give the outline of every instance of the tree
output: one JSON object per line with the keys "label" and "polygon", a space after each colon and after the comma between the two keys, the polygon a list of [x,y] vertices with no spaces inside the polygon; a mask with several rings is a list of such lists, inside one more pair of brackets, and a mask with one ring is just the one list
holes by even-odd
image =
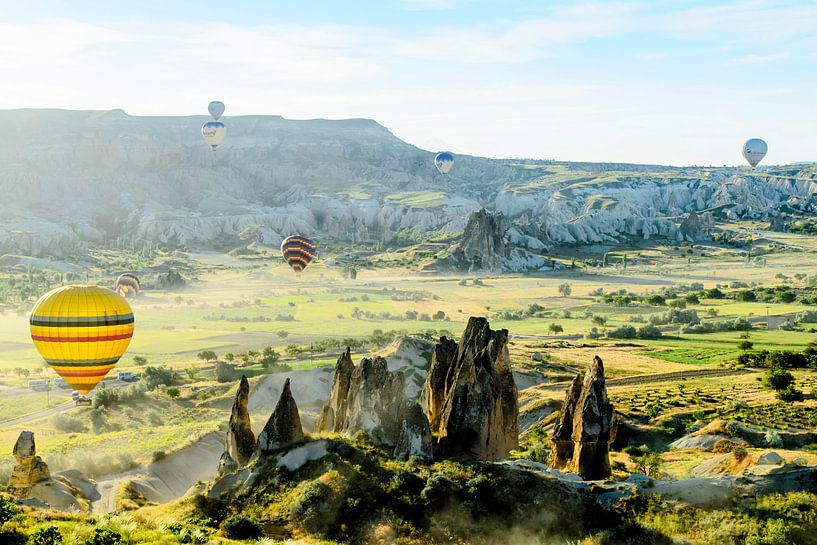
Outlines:
{"label": "tree", "polygon": [[224,354],[224,360],[228,362],[233,362],[235,359],[235,355],[231,352],[229,352]]}
{"label": "tree", "polygon": [[782,291],[777,296],[777,300],[781,303],[793,303],[796,299],[796,294],[791,291]]}
{"label": "tree", "polygon": [[135,365],[140,366],[145,366],[148,362],[147,358],[143,356],[137,355],[133,357],[133,361]]}
{"label": "tree", "polygon": [[780,367],[776,366],[766,371],[761,382],[764,388],[776,391],[782,391],[793,385],[795,380],[792,373]]}
{"label": "tree", "polygon": [[173,372],[168,367],[162,366],[155,367],[147,366],[142,375],[142,382],[147,390],[155,390],[158,386],[163,385],[165,386],[170,385],[173,379]]}
{"label": "tree", "polygon": [[216,380],[219,382],[229,382],[235,380],[236,376],[235,366],[224,362],[216,362],[214,370]]}
{"label": "tree", "polygon": [[294,344],[291,344],[286,346],[284,350],[289,356],[294,357],[295,357],[302,353],[303,349],[299,346]]}
{"label": "tree", "polygon": [[433,314],[432,319],[432,320],[437,321],[443,321],[446,319],[446,315],[444,311],[440,310],[438,310]]}
{"label": "tree", "polygon": [[189,379],[191,380],[195,380],[197,376],[200,371],[199,367],[195,365],[192,365],[186,368],[185,367],[185,372]]}
{"label": "tree", "polygon": [[560,324],[552,323],[548,325],[548,329],[549,333],[558,334],[556,333],[561,333],[564,331],[563,328]]}
{"label": "tree", "polygon": [[276,334],[279,338],[283,339],[287,338],[289,334],[288,331],[284,330],[279,330]]}
{"label": "tree", "polygon": [[280,358],[280,354],[274,350],[270,347],[266,347],[263,351],[263,355],[260,361],[261,365],[265,368],[268,368],[274,365],[278,362]]}
{"label": "tree", "polygon": [[740,350],[744,351],[751,350],[753,347],[753,343],[747,340],[743,340],[739,342],[738,341],[737,348]]}
{"label": "tree", "polygon": [[558,292],[564,297],[571,295],[572,291],[572,289],[571,285],[567,283],[563,283],[558,286]]}
{"label": "tree", "polygon": [[607,317],[599,315],[593,315],[591,319],[592,323],[600,326],[604,326],[606,323],[608,319]]}
{"label": "tree", "polygon": [[217,356],[214,351],[209,350],[205,350],[205,351],[200,352],[197,354],[197,358],[204,361],[212,361],[217,359]]}

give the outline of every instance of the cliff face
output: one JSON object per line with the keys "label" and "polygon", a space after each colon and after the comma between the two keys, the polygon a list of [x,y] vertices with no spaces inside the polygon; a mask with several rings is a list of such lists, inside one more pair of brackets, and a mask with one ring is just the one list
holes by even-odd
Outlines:
{"label": "cliff face", "polygon": [[11,494],[24,498],[28,492],[37,484],[50,479],[50,472],[48,466],[36,453],[36,446],[33,432],[23,431],[19,436],[13,450],[16,463],[13,469],[8,489]]}
{"label": "cliff face", "polygon": [[405,394],[404,375],[400,372],[390,372],[386,361],[383,357],[363,358],[357,367],[352,361],[349,348],[338,358],[330,399],[324,407],[317,426],[317,432],[333,432],[352,435],[360,431],[365,432],[373,443],[393,448],[396,456],[401,457],[416,455],[431,457],[431,436],[428,423],[416,403],[408,400]]}
{"label": "cliff face", "polygon": [[518,447],[518,394],[510,367],[507,330],[492,331],[486,319],[471,317],[458,345],[443,337],[433,353],[431,367],[422,399],[424,409],[436,437],[438,451],[444,457],[461,457],[479,460],[493,460],[506,457],[511,450]]}
{"label": "cliff face", "polygon": [[[704,169],[543,161],[512,162],[459,155],[452,173],[442,178],[432,166],[433,154],[405,143],[372,120],[290,121],[274,116],[241,116],[228,119],[229,136],[214,155],[200,139],[199,128],[205,117],[132,117],[121,111],[16,110],[0,112],[0,123],[16,136],[0,149],[0,164],[6,165],[0,181],[0,253],[60,257],[87,245],[121,237],[148,239],[164,244],[206,245],[221,237],[236,235],[249,226],[259,226],[261,242],[274,245],[292,231],[327,240],[362,242],[389,242],[399,230],[463,232],[469,214],[485,208],[502,213],[507,229],[514,229],[525,241],[511,240],[517,247],[535,251],[552,243],[590,243],[616,240],[623,236],[676,238],[676,217],[719,207],[734,217],[765,217],[786,206],[813,213],[810,197],[817,191],[817,175],[812,167],[770,169],[771,177],[734,168]],[[348,187],[364,183],[367,194],[349,198]]]}

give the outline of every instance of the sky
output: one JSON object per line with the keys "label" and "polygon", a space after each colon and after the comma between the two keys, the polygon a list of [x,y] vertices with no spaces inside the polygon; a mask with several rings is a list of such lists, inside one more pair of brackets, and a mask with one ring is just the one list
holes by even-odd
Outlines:
{"label": "sky", "polygon": [[397,136],[424,149],[497,157],[687,165],[739,165],[741,144],[749,137],[762,137],[770,144],[766,164],[817,160],[817,1],[738,0],[726,2],[685,0],[599,2],[440,0],[349,1],[311,0],[298,2],[181,0],[95,1],[0,0],[0,74],[0,108],[123,109],[131,115],[205,115],[208,101],[218,99],[227,105],[226,117],[253,114],[276,114],[292,119],[370,118],[380,122]]}

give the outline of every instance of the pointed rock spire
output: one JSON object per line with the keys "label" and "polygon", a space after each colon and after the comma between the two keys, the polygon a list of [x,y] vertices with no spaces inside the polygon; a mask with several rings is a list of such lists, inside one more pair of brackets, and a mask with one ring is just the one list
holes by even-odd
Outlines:
{"label": "pointed rock spire", "polygon": [[220,460],[219,469],[221,473],[235,469],[246,464],[254,452],[255,446],[255,437],[252,429],[248,410],[249,392],[250,388],[246,376],[242,376],[229,419],[229,426],[225,443],[225,450]]}
{"label": "pointed rock spire", "polygon": [[261,452],[271,452],[305,440],[297,405],[291,393],[290,386],[290,379],[287,378],[277,405],[258,438],[257,449]]}

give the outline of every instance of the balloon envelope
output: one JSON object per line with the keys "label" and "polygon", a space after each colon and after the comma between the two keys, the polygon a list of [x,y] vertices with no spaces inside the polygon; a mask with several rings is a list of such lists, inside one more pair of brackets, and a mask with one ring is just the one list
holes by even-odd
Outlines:
{"label": "balloon envelope", "polygon": [[201,132],[203,139],[215,150],[218,145],[223,141],[226,135],[226,127],[222,122],[216,121],[210,121],[202,124]]}
{"label": "balloon envelope", "polygon": [[220,101],[211,101],[208,106],[208,110],[211,115],[217,122],[223,114],[225,110],[225,105]]}
{"label": "balloon envelope", "polygon": [[452,154],[448,152],[441,152],[436,155],[434,159],[434,163],[439,172],[443,174],[447,174],[451,169],[453,165],[454,158]]}
{"label": "balloon envelope", "polygon": [[72,285],[58,288],[42,296],[35,305],[30,316],[30,333],[36,349],[47,363],[74,389],[86,396],[117,363],[128,347],[134,331],[134,318],[131,308],[124,298],[110,290],[96,286],[82,285]]}
{"label": "balloon envelope", "polygon": [[294,235],[286,238],[282,241],[281,247],[281,251],[285,260],[294,271],[299,272],[305,269],[315,256],[316,244],[308,238],[298,235]]}
{"label": "balloon envelope", "polygon": [[742,154],[747,161],[753,168],[757,166],[767,153],[768,149],[766,142],[761,139],[753,138],[745,142],[742,149]]}
{"label": "balloon envelope", "polygon": [[134,297],[139,293],[140,287],[140,280],[134,273],[124,273],[118,277],[116,284],[116,290],[119,295],[126,298]]}

